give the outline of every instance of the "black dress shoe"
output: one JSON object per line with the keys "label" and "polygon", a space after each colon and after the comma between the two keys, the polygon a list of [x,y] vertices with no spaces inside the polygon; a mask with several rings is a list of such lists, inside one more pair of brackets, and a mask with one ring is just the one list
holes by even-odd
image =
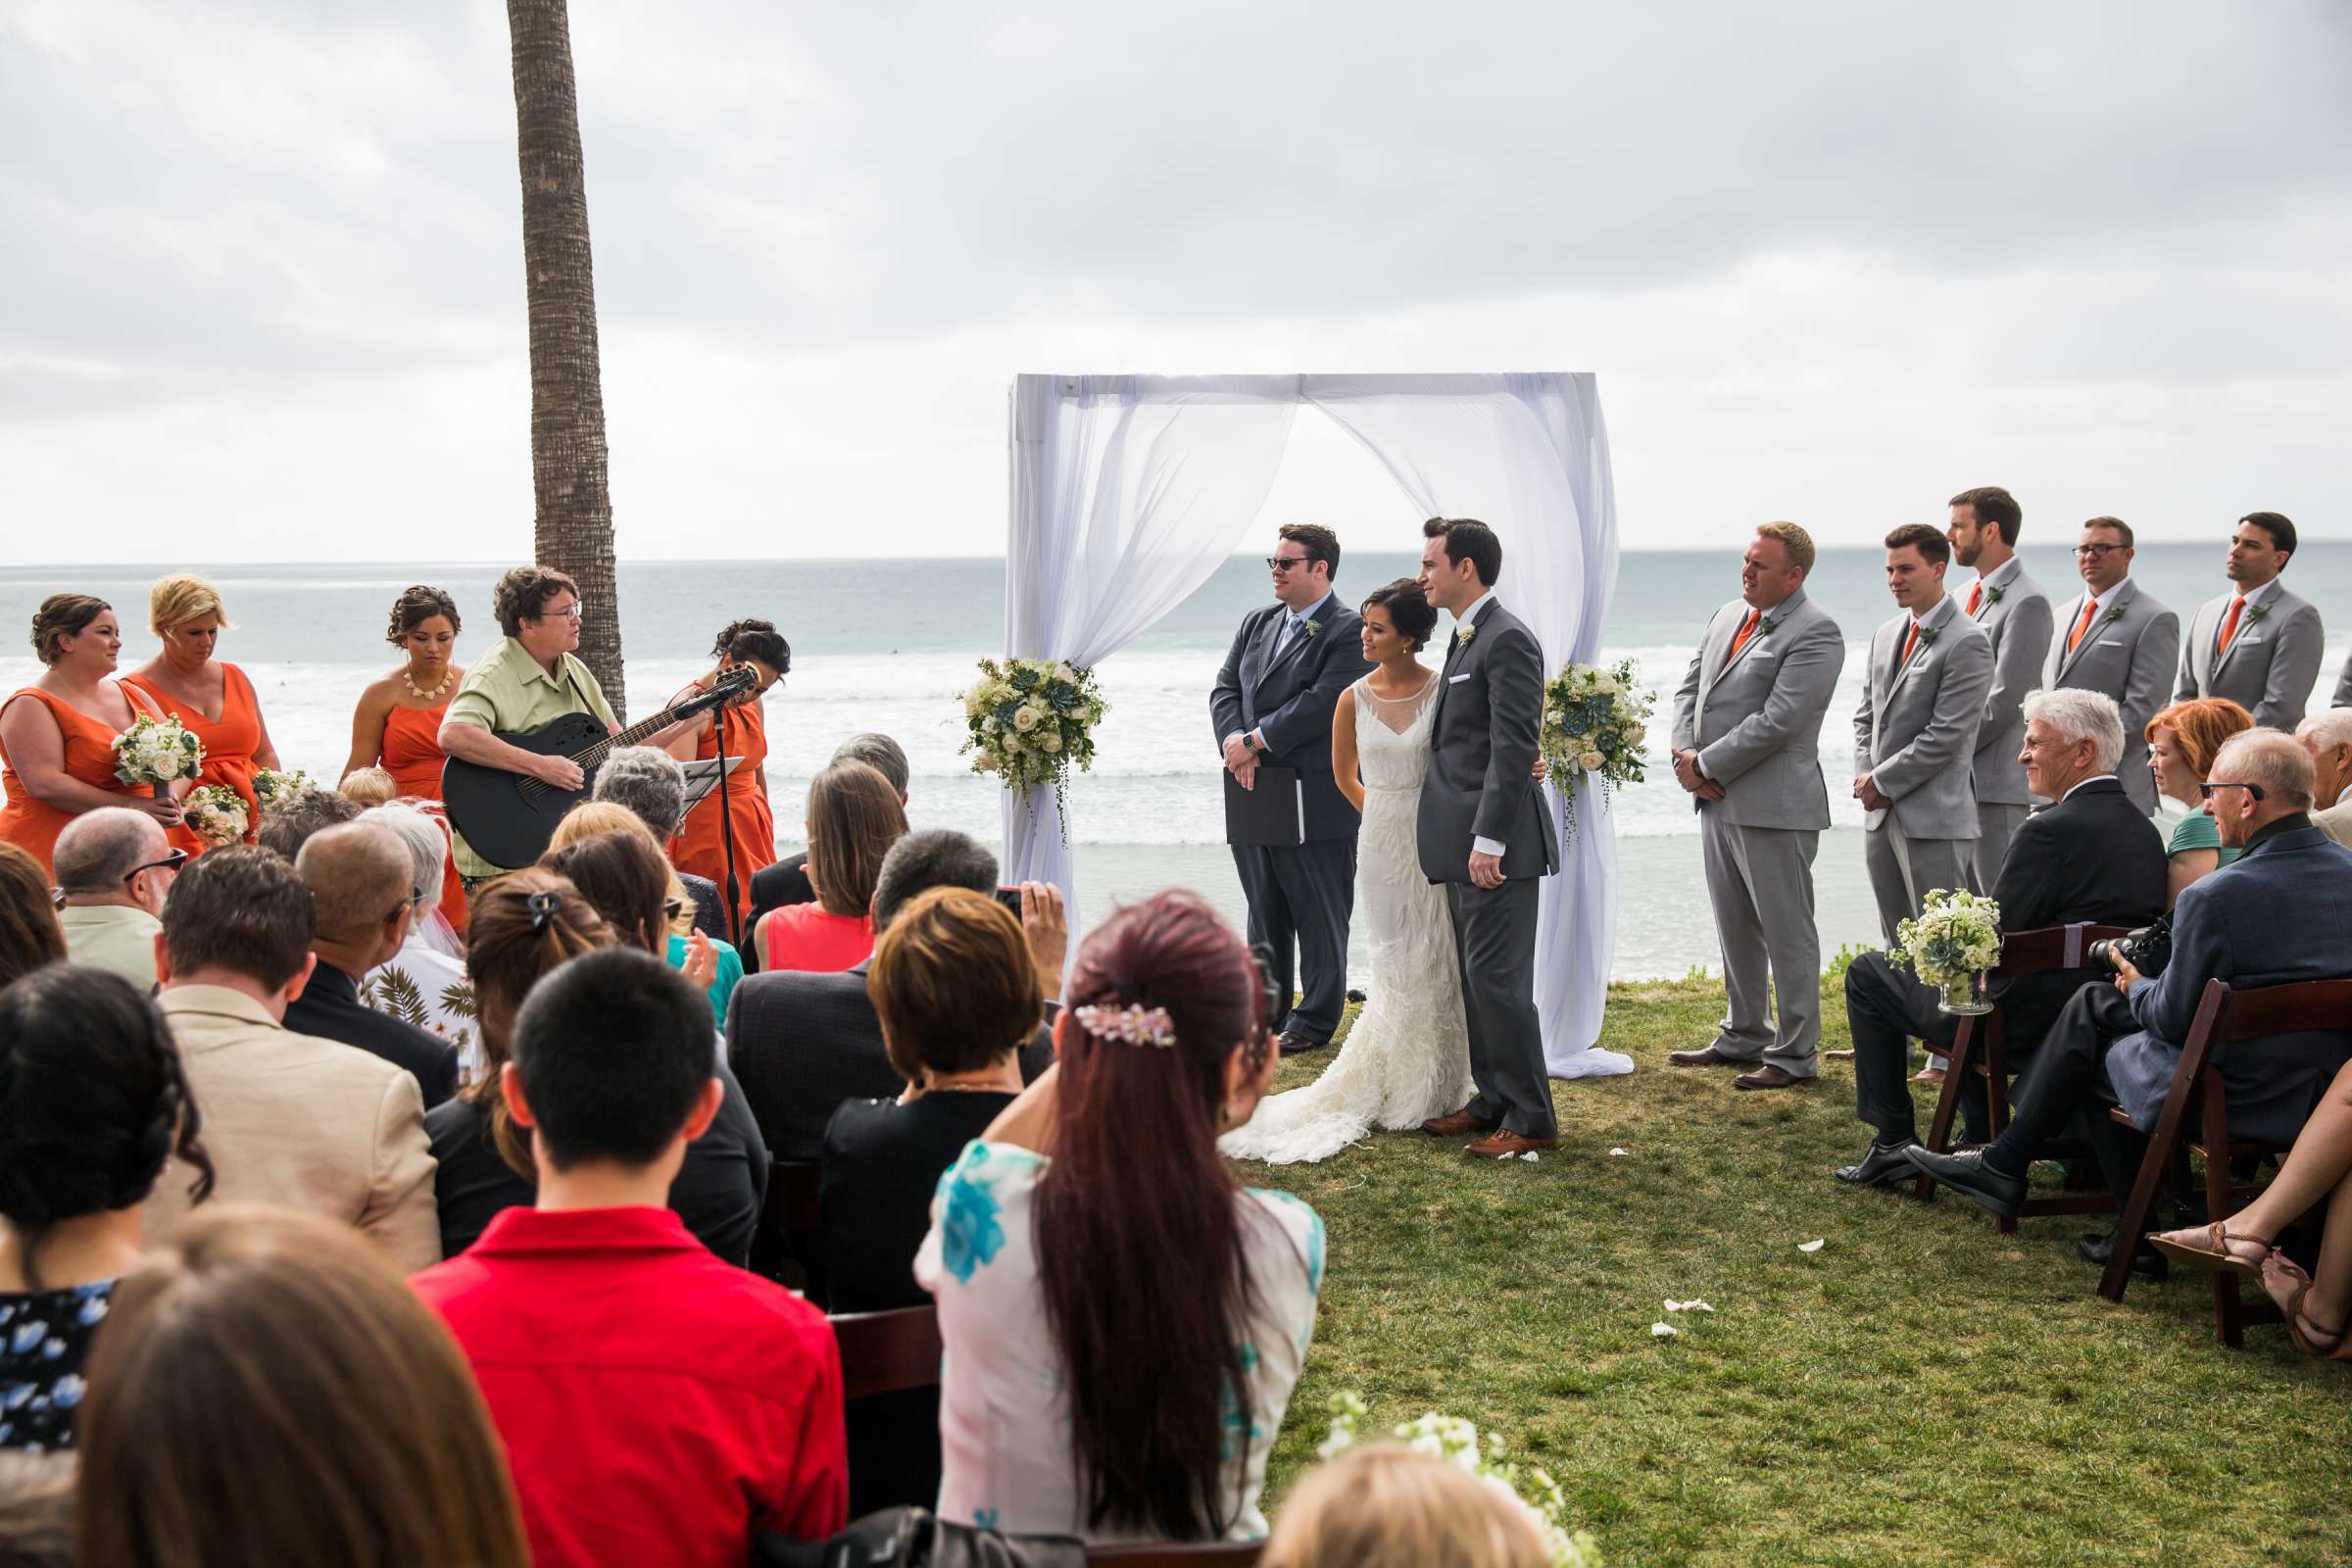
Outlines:
{"label": "black dress shoe", "polygon": [[2006,1176],[1984,1165],[1984,1150],[1977,1149],[1949,1154],[1936,1154],[1915,1144],[1904,1151],[1905,1157],[1916,1170],[1967,1196],[2001,1218],[2015,1219],[2028,1187],[2023,1179]]}
{"label": "black dress shoe", "polygon": [[1278,1038],[1276,1046],[1281,1056],[1285,1057],[1311,1053],[1327,1048],[1330,1042],[1326,1040],[1313,1040],[1303,1035],[1285,1030]]}
{"label": "black dress shoe", "polygon": [[1907,1158],[1907,1152],[1917,1146],[1914,1139],[1898,1145],[1889,1145],[1874,1140],[1859,1163],[1835,1169],[1835,1178],[1841,1183],[1863,1187],[1884,1187],[1914,1179],[1918,1174]]}
{"label": "black dress shoe", "polygon": [[[2169,1261],[2152,1247],[2144,1243],[2133,1251],[2129,1271],[2132,1277],[2152,1282],[2161,1282],[2169,1277]],[[2103,1270],[2111,1263],[2114,1241],[2114,1232],[2086,1234],[2078,1239],[2075,1250],[2082,1260]]]}

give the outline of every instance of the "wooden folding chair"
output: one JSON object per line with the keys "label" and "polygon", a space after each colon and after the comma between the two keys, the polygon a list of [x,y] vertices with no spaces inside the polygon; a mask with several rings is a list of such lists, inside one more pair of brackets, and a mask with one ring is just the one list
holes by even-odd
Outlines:
{"label": "wooden folding chair", "polygon": [[1119,1565],[1123,1568],[1253,1568],[1263,1550],[1260,1542],[1183,1544],[1167,1544],[1091,1546],[1087,1553],[1087,1563]]}
{"label": "wooden folding chair", "polygon": [[[2004,1014],[1998,1004],[1989,1014],[1963,1017],[1947,1056],[1946,1075],[1925,1145],[1933,1152],[1949,1152],[1951,1128],[1971,1078],[1984,1081],[1989,1136],[1997,1138],[2009,1122],[2008,1086],[2015,1073],[2009,1064]],[[2127,936],[2130,928],[2080,924],[2003,933],[2001,961],[1991,973],[1998,980],[2084,967],[2090,943]],[[2103,1192],[2070,1191],[2059,1195],[2028,1198],[2021,1205],[2018,1218],[2056,1214],[2099,1212],[2113,1208],[2112,1199]],[[2039,1157],[2082,1157],[2089,1152],[2080,1141],[2068,1140],[2050,1146]],[[1915,1180],[1915,1196],[1932,1202],[1937,1183],[1925,1173]],[[2000,1232],[2012,1235],[2017,1229],[2017,1218],[1995,1216]]]}
{"label": "wooden folding chair", "polygon": [[[2287,1149],[2268,1143],[2232,1141],[2228,1130],[2226,1090],[2213,1055],[2216,1048],[2290,1032],[2317,1031],[2352,1033],[2352,980],[2312,981],[2237,990],[2215,978],[2204,989],[2116,1238],[2113,1255],[2098,1289],[2107,1299],[2121,1302],[2130,1282],[2130,1259],[2146,1228],[2159,1187],[2184,1149],[2204,1158],[2208,1219],[2223,1222],[2263,1190],[2267,1183],[2236,1184],[2231,1173],[2233,1160],[2282,1160]],[[2274,1302],[2245,1302],[2235,1271],[2218,1269],[2214,1274],[2216,1338],[2224,1347],[2240,1348],[2245,1324],[2280,1320]],[[2120,1124],[2135,1125],[2119,1106],[2109,1112]],[[2194,1133],[2185,1125],[2195,1117]]]}
{"label": "wooden folding chair", "polygon": [[935,1306],[922,1306],[835,1315],[829,1318],[839,1346],[843,1371],[845,1402],[906,1390],[939,1386],[943,1348]]}
{"label": "wooden folding chair", "polygon": [[757,1225],[750,1252],[750,1271],[794,1289],[806,1290],[808,1283],[807,1272],[791,1255],[793,1233],[814,1234],[820,1226],[821,1162],[812,1160],[770,1160],[765,1199]]}

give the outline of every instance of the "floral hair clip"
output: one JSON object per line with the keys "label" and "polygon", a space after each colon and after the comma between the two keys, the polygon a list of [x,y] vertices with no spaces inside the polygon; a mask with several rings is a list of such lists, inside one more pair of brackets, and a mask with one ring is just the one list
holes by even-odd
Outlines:
{"label": "floral hair clip", "polygon": [[1171,1048],[1177,1043],[1172,1018],[1164,1008],[1157,1006],[1091,1004],[1075,1008],[1076,1021],[1097,1037],[1135,1046],[1147,1046],[1163,1049]]}

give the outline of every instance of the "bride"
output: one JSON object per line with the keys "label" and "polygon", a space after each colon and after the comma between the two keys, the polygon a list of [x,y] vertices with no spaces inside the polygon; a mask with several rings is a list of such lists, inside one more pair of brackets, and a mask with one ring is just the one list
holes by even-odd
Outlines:
{"label": "bride", "polygon": [[1229,1156],[1280,1163],[1320,1161],[1364,1137],[1372,1127],[1405,1129],[1459,1107],[1469,1091],[1468,1043],[1453,932],[1443,890],[1419,870],[1415,823],[1440,675],[1417,661],[1438,619],[1416,581],[1406,577],[1373,592],[1362,605],[1362,651],[1376,667],[1352,686],[1333,716],[1334,774],[1339,787],[1362,813],[1354,906],[1370,936],[1372,978],[1368,1001],[1329,1068],[1311,1085],[1263,1100],[1250,1122],[1219,1140]]}

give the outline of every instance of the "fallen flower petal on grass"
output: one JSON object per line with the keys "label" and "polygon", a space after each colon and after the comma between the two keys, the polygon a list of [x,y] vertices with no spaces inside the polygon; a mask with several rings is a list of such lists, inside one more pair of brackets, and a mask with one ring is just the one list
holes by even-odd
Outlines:
{"label": "fallen flower petal on grass", "polygon": [[1651,1332],[1654,1337],[1680,1336],[1682,1331],[1678,1328],[1663,1321],[1656,1321],[1651,1326]]}
{"label": "fallen flower petal on grass", "polygon": [[1670,1312],[1696,1311],[1714,1312],[1714,1308],[1701,1298],[1693,1298],[1687,1301],[1678,1301],[1668,1298],[1663,1303],[1666,1310]]}
{"label": "fallen flower petal on grass", "polygon": [[1820,1250],[1826,1244],[1826,1239],[1818,1239],[1800,1244],[1797,1249],[1800,1252],[1811,1253]]}
{"label": "fallen flower petal on grass", "polygon": [[1629,1154],[1629,1151],[1622,1148],[1611,1148],[1608,1152],[1609,1155],[1614,1156],[1625,1156]]}
{"label": "fallen flower petal on grass", "polygon": [[1524,1161],[1533,1162],[1540,1160],[1540,1153],[1535,1151],[1525,1151],[1518,1157]]}

